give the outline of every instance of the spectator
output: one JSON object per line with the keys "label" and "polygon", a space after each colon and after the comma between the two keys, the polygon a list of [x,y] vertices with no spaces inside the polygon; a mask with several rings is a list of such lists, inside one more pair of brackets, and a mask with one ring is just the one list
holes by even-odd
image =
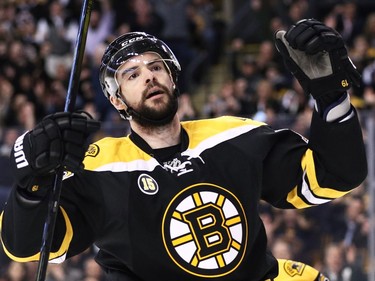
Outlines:
{"label": "spectator", "polygon": [[221,86],[219,95],[215,94],[210,95],[207,102],[203,107],[203,116],[209,116],[216,117],[224,115],[234,115],[238,114],[241,110],[241,106],[240,102],[235,95],[234,89],[234,85],[232,81],[227,81]]}
{"label": "spectator", "polygon": [[45,280],[48,281],[70,281],[68,280],[67,280],[65,271],[64,266],[63,264],[50,264],[47,269],[46,278]]}
{"label": "spectator", "polygon": [[264,77],[272,83],[274,88],[277,93],[278,97],[280,95],[285,88],[290,87],[289,77],[284,73],[277,63],[269,62],[265,69]]}
{"label": "spectator", "polygon": [[[4,69],[4,75],[12,82],[16,82],[19,76],[24,73],[32,73],[34,69],[33,70],[33,65],[32,61],[28,55],[29,55],[25,50],[23,44],[20,40],[14,40],[10,41],[7,50],[6,60],[3,65]],[[19,83],[15,83],[16,91],[20,90],[16,87],[20,84]]]}
{"label": "spectator", "polygon": [[154,8],[150,0],[134,0],[131,4],[133,11],[134,17],[130,19],[129,23],[131,31],[142,31],[150,34],[154,34],[156,36],[160,36],[162,31],[164,27],[164,22],[163,18],[156,13]]}
{"label": "spectator", "polygon": [[[36,40],[36,32],[37,28],[36,25],[36,21],[33,15],[27,10],[21,10],[18,14],[14,25],[14,29],[16,36],[20,38],[29,49],[29,51],[37,52],[36,51],[36,46],[38,43]],[[36,59],[36,53],[32,54]]]}
{"label": "spectator", "polygon": [[0,75],[0,126],[6,124],[7,122],[6,117],[10,114],[11,108],[11,103],[14,93],[14,88],[11,82],[6,78]]}
{"label": "spectator", "polygon": [[72,20],[66,12],[63,5],[58,0],[54,0],[48,7],[48,15],[38,20],[35,37],[36,42],[43,45],[47,44],[50,51],[50,53],[46,56],[45,69],[49,76],[53,78],[56,76],[56,69],[63,67],[69,70],[72,64],[72,46],[73,46],[75,37],[73,35],[77,33],[78,28],[76,22]]}
{"label": "spectator", "polygon": [[293,254],[293,250],[290,243],[286,240],[282,238],[277,238],[272,244],[272,252],[276,258],[281,259],[291,260],[295,259]]}
{"label": "spectator", "polygon": [[86,261],[91,260],[92,260],[94,256],[93,254],[95,250],[91,247],[79,255],[77,255],[68,260],[64,263],[65,265],[66,275],[66,279],[70,281],[82,281],[85,277],[86,276],[85,269],[86,271],[85,266],[88,262]]}
{"label": "spectator", "polygon": [[367,16],[363,30],[363,33],[371,47],[373,50],[375,47],[375,13],[371,13]]}
{"label": "spectator", "polygon": [[27,268],[25,264],[20,263],[13,261],[11,261],[5,274],[5,280],[8,281],[29,281],[27,278]]}
{"label": "spectator", "polygon": [[[133,0],[122,0],[120,1],[112,1],[112,7],[114,14],[114,24],[113,28],[114,28],[116,34],[121,34],[125,31],[126,32],[130,32],[129,22],[131,21],[134,16],[132,5]],[[126,28],[126,31],[121,29]]]}
{"label": "spectator", "polygon": [[288,114],[290,116],[296,116],[300,113],[304,111],[305,108],[308,104],[308,100],[309,98],[307,97],[298,81],[299,80],[293,79],[292,81],[292,85],[290,88],[286,88],[286,89],[281,95],[280,99],[281,107],[281,111]]}
{"label": "spectator", "polygon": [[[273,38],[269,28],[269,21],[271,14],[270,8],[268,5],[268,1],[254,0],[248,0],[239,8],[238,8],[233,16],[234,20],[229,24],[227,33],[232,46],[236,46],[237,50],[242,48],[244,45],[252,43],[258,44],[267,39]],[[263,32],[258,32],[261,30]]]}
{"label": "spectator", "polygon": [[238,114],[238,115],[246,117],[250,116],[252,113],[252,98],[251,93],[248,92],[248,80],[244,78],[236,78],[233,83],[234,91],[234,95],[237,100],[238,100],[240,108]]}
{"label": "spectator", "polygon": [[90,258],[91,259],[87,259],[84,264],[84,278],[86,281],[86,278],[93,278],[93,280],[102,281],[104,281],[103,271],[98,263],[96,263],[94,259]]}
{"label": "spectator", "polygon": [[177,113],[179,116],[180,120],[184,120],[182,121],[196,119],[197,115],[196,113],[196,109],[194,108],[192,100],[190,95],[185,93],[185,94],[180,95],[179,102],[179,107]]}
{"label": "spectator", "polygon": [[[154,0],[153,3],[155,8],[155,12],[161,17],[164,23],[164,27],[161,33],[160,37],[173,51],[179,61],[182,68],[183,69],[187,70],[190,64],[196,57],[194,46],[192,44],[192,38],[190,30],[191,26],[191,22],[188,13],[188,9],[190,4],[190,0],[176,0],[172,1],[166,0]],[[181,93],[188,92],[188,84],[186,72],[180,75],[178,82]]]}
{"label": "spectator", "polygon": [[272,34],[274,34],[279,30],[285,30],[287,28],[286,25],[281,16],[276,15],[271,18],[269,22],[270,22],[270,29]]}
{"label": "spectator", "polygon": [[13,25],[15,21],[16,8],[14,4],[8,3],[4,3],[5,1],[0,5],[0,22],[1,20],[0,29],[0,33],[1,35],[10,34],[12,33]]}
{"label": "spectator", "polygon": [[273,42],[269,40],[265,40],[267,41],[263,41],[259,46],[259,49],[256,58],[256,63],[260,74],[265,75],[268,67],[273,64],[276,68],[284,64],[283,63],[280,59],[280,57],[276,55],[276,50],[275,46]]}
{"label": "spectator", "polygon": [[366,105],[368,107],[374,107],[375,105],[375,61],[365,67],[363,71],[363,75],[364,91],[363,97]]}
{"label": "spectator", "polygon": [[224,101],[224,111],[223,115],[238,115],[241,109],[240,104],[237,98],[235,97],[234,86],[233,82],[231,81],[232,82],[225,83],[221,89],[220,94],[221,99]]}
{"label": "spectator", "polygon": [[292,126],[291,126],[293,130],[302,135],[308,137],[309,135],[309,129],[308,129],[310,125],[311,116],[313,112],[313,107],[309,105],[310,106],[306,106],[297,116]]}
{"label": "spectator", "polygon": [[99,72],[102,54],[103,54],[106,47],[104,43],[99,43],[96,47],[94,51],[90,65],[89,64],[90,70],[90,82],[92,86],[92,90],[94,91],[94,97],[93,101],[98,112],[98,118],[101,120],[110,120],[112,113],[116,113],[112,106],[109,105],[105,97],[101,94],[102,92],[101,86],[97,78],[99,76]]}
{"label": "spectator", "polygon": [[225,25],[215,14],[215,9],[212,1],[208,0],[192,0],[189,10],[189,17],[193,23],[195,27],[193,31],[194,41],[194,45],[198,46],[206,55],[207,57],[206,63],[209,65],[216,64],[220,59],[223,50],[224,44],[224,38],[222,30],[224,29]]}
{"label": "spectator", "polygon": [[85,51],[86,55],[91,58],[94,52],[97,45],[103,42],[113,33],[114,25],[114,11],[112,10],[111,1],[109,0],[105,0],[98,2],[94,2],[95,4],[92,10],[90,20],[90,24],[87,36],[86,46]]}
{"label": "spectator", "polygon": [[336,23],[335,27],[342,36],[346,43],[349,48],[353,45],[354,39],[362,30],[364,25],[363,19],[358,11],[357,4],[351,1],[345,1],[342,3],[335,5],[332,11],[334,15]]}
{"label": "spectator", "polygon": [[[14,143],[18,137],[20,133],[19,130],[13,127],[9,127],[11,128],[7,128],[4,130],[4,134],[2,138],[3,141],[1,142],[0,149],[0,157],[8,158],[13,147]],[[1,171],[5,171],[2,169],[0,169]],[[1,184],[1,179],[0,182]]]}
{"label": "spectator", "polygon": [[27,280],[34,280],[37,275],[38,263],[32,262],[27,262],[29,263],[25,263],[25,265],[27,269]]}
{"label": "spectator", "polygon": [[281,221],[281,217],[277,215],[274,208],[269,204],[263,201],[261,201],[259,205],[259,212],[261,220],[263,221],[267,237],[268,244],[271,249],[272,247],[277,238],[275,232]]}
{"label": "spectator", "polygon": [[256,94],[252,102],[252,107],[253,109],[252,114],[252,118],[258,121],[266,122],[272,124],[271,120],[273,120],[273,114],[278,112],[280,108],[280,104],[273,94],[275,94],[273,86],[271,82],[267,80],[263,79],[257,84]]}
{"label": "spectator", "polygon": [[36,120],[35,116],[34,105],[31,101],[30,102],[25,94],[19,94],[14,96],[11,102],[10,110],[9,110],[7,115],[5,124],[8,126],[17,126],[24,129],[28,129],[34,124]]}
{"label": "spectator", "polygon": [[288,8],[286,22],[287,25],[290,25],[302,19],[307,17],[308,12],[308,8],[307,1],[303,0],[299,0],[295,1],[291,1],[291,3],[289,7]]}
{"label": "spectator", "polygon": [[[275,12],[276,17],[280,18],[280,20],[284,26],[284,24],[288,26],[293,23],[294,20],[298,21],[299,20],[305,17],[309,17],[310,18],[315,16],[311,16],[311,10],[315,7],[312,7],[311,3],[307,3],[307,1],[305,0],[297,0],[295,1],[273,1],[272,5]],[[314,4],[314,1],[310,1],[308,2],[313,2]]]}
{"label": "spectator", "polygon": [[308,234],[312,227],[311,223],[299,212],[296,210],[291,209],[281,213],[279,211],[277,215],[282,216],[278,226],[275,230],[275,235],[278,237],[282,237],[286,242],[290,244],[293,255],[295,259],[303,261],[307,263],[311,263],[310,257],[306,255],[307,253],[303,251],[304,249],[304,244],[305,240],[308,236]]}
{"label": "spectator", "polygon": [[257,86],[258,82],[263,78],[259,71],[256,59],[254,55],[247,55],[240,58],[238,52],[232,52],[229,57],[229,61],[233,78],[234,79],[242,78],[246,79],[247,85],[246,91],[249,96],[254,96]]}
{"label": "spectator", "polygon": [[356,36],[353,41],[353,46],[349,50],[350,55],[353,62],[356,66],[358,70],[362,72],[365,66],[371,59],[369,50],[370,46],[366,38],[363,34],[359,34],[361,35]]}
{"label": "spectator", "polygon": [[352,196],[346,201],[345,218],[346,228],[343,239],[343,243],[344,247],[348,248],[353,245],[358,247],[367,248],[367,238],[368,234],[363,232],[363,226],[366,222],[368,218],[366,216],[366,211],[364,203],[360,196]]}
{"label": "spectator", "polygon": [[45,99],[45,108],[47,113],[49,114],[53,113],[57,111],[63,111],[65,102],[65,99],[67,91],[67,87],[66,83],[63,83],[66,81],[56,80],[52,80]]}
{"label": "spectator", "polygon": [[367,281],[366,277],[363,271],[359,268],[346,262],[345,253],[343,247],[339,245],[334,243],[330,243],[324,250],[324,264],[322,272],[326,276],[332,281]]}
{"label": "spectator", "polygon": [[206,103],[203,105],[202,114],[205,117],[217,117],[222,115],[225,111],[225,102],[216,94],[210,94]]}

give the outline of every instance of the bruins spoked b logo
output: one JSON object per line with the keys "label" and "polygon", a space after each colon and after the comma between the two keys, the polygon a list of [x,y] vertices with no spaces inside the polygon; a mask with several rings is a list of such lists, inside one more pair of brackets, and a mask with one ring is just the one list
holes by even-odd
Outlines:
{"label": "bruins spoked b logo", "polygon": [[191,274],[202,277],[218,277],[228,274],[237,268],[241,262],[245,253],[248,236],[247,229],[247,221],[241,204],[235,196],[230,192],[221,187],[211,184],[198,184],[186,188],[175,196],[169,205],[163,217],[162,232],[165,247],[172,260],[181,268]]}

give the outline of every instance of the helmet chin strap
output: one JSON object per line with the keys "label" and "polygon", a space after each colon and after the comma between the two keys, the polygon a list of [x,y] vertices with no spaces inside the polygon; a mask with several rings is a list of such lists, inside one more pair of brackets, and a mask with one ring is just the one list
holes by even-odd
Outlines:
{"label": "helmet chin strap", "polygon": [[[124,97],[123,98],[120,94],[116,94],[116,97],[120,99],[122,103],[126,106],[126,109],[118,110],[122,118],[123,118],[129,121],[131,120],[138,119],[139,121],[151,124],[158,125],[163,125],[167,123],[172,120],[176,113],[178,108],[178,102],[177,104],[172,112],[167,116],[161,119],[151,119],[144,116],[135,110],[130,106],[129,106]],[[174,97],[177,99],[179,95],[179,91],[176,86],[174,89]]]}

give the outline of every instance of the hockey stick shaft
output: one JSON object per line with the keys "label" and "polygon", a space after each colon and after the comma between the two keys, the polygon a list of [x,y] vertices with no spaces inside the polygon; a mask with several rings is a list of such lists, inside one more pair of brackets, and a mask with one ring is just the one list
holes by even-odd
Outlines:
{"label": "hockey stick shaft", "polygon": [[[83,4],[80,17],[80,22],[75,45],[73,63],[70,75],[69,83],[64,110],[66,112],[72,112],[74,111],[76,96],[78,91],[81,71],[89,25],[93,0],[83,0]],[[58,170],[55,176],[54,185],[50,192],[48,211],[44,226],[40,252],[40,256],[36,278],[37,281],[44,281],[46,276],[47,269],[51,248],[58,211],[62,184],[63,172],[63,168]]]}

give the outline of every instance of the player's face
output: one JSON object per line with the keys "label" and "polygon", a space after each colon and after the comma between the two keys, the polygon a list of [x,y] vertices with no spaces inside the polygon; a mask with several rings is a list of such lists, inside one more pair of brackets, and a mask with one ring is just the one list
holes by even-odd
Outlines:
{"label": "player's face", "polygon": [[174,84],[170,74],[165,64],[158,54],[150,52],[137,56],[133,57],[124,63],[116,72],[116,79],[119,85],[121,93],[127,104],[140,114],[150,119],[157,120],[162,119],[170,114],[171,110],[175,108],[176,97],[174,95]]}

